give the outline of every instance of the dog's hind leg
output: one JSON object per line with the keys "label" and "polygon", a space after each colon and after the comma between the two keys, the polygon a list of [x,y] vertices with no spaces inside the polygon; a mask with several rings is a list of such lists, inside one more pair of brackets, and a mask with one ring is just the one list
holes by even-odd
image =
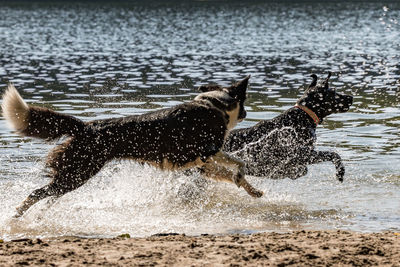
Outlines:
{"label": "dog's hind leg", "polygon": [[61,161],[53,167],[52,181],[47,185],[32,192],[22,204],[17,209],[17,213],[15,217],[20,217],[33,205],[37,202],[47,197],[59,197],[80,187],[86,183],[89,179],[99,172],[107,161],[106,159],[100,156],[96,158],[94,153],[82,154],[82,157],[87,156],[85,164],[82,163],[82,160],[76,159],[76,157],[68,157]]}
{"label": "dog's hind leg", "polygon": [[343,178],[345,173],[345,169],[340,156],[339,154],[335,152],[325,151],[313,151],[310,158],[309,159],[309,164],[313,164],[323,162],[330,161],[335,165],[336,171],[336,175],[337,179],[341,182],[343,182]]}
{"label": "dog's hind leg", "polygon": [[[253,197],[261,197],[263,194],[263,192],[254,188],[253,186],[249,184],[245,178],[245,164],[244,162],[229,155],[223,152],[218,152],[217,154],[209,158],[206,163],[203,167],[202,170],[205,175],[213,179],[222,181],[233,182],[239,187],[243,187],[247,193]],[[237,173],[229,169],[233,169],[231,168],[237,169]]]}
{"label": "dog's hind leg", "polygon": [[17,213],[14,217],[19,217],[23,215],[30,207],[39,201],[47,197],[60,197],[67,193],[72,191],[78,188],[84,184],[101,169],[104,165],[106,161],[98,161],[95,163],[89,164],[89,166],[75,166],[71,163],[72,168],[70,169],[68,168],[69,173],[65,173],[65,170],[62,170],[53,177],[53,181],[47,185],[39,189],[33,191],[21,205],[17,209]]}
{"label": "dog's hind leg", "polygon": [[26,211],[33,205],[44,198],[57,195],[54,187],[52,183],[49,184],[39,189],[34,190],[23,202],[21,205],[16,208],[17,212],[17,213],[14,217],[19,218],[17,217],[21,217],[24,213]]}

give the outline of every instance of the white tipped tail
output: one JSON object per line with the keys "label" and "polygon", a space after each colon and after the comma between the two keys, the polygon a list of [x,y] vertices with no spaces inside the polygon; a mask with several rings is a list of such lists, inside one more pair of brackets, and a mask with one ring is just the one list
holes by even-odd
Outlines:
{"label": "white tipped tail", "polygon": [[15,129],[17,131],[21,131],[27,128],[28,124],[29,107],[22,98],[16,89],[13,84],[9,84],[3,96],[3,101],[1,105],[2,109],[2,114],[11,128]]}

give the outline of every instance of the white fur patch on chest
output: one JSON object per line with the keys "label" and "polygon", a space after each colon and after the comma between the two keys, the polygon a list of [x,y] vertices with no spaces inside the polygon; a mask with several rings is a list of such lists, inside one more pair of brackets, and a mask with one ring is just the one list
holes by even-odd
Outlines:
{"label": "white fur patch on chest", "polygon": [[229,117],[229,121],[227,127],[228,131],[232,130],[237,124],[238,123],[238,119],[240,110],[240,106],[239,103],[236,103],[236,107],[233,110],[225,112],[227,113]]}

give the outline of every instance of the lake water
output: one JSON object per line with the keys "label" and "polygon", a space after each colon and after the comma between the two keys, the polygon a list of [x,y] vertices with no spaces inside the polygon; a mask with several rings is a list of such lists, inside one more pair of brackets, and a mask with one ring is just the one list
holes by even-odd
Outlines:
{"label": "lake water", "polygon": [[266,193],[261,199],[253,199],[234,185],[202,180],[198,175],[186,176],[176,173],[167,173],[129,161],[112,162],[84,186],[52,203],[46,200],[39,202],[19,220],[11,219],[17,206],[31,191],[48,183],[43,166],[45,155],[54,145],[35,139],[19,137],[7,128],[4,119],[0,118],[0,238],[9,239],[21,237],[73,235],[90,236],[113,236],[127,232],[134,236],[146,236],[162,232],[176,232],[190,234],[250,233],[256,231],[287,231],[297,229],[347,229],[366,232],[377,231],[400,231],[400,3],[373,1],[364,3],[335,1],[305,2],[162,2],[141,2],[90,4],[0,2],[0,89],[2,93],[8,81],[13,82],[27,102],[47,107],[88,120],[138,114],[175,105],[194,98],[199,85],[213,82],[225,85],[252,74],[246,106],[249,117],[237,127],[251,126],[260,120],[272,118],[292,106],[311,80],[309,76],[312,72],[324,77],[328,71],[334,72],[331,85],[339,91],[354,95],[354,104],[349,112],[328,117],[317,131],[319,149],[335,151],[342,156],[346,169],[345,182],[340,184],[336,179],[333,164],[327,163],[310,166],[308,175],[296,180],[273,180],[249,177],[250,181]]}

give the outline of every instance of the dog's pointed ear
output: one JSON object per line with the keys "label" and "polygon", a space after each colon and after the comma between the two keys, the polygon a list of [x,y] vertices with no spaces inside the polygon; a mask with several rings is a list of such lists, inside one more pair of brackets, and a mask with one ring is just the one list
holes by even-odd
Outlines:
{"label": "dog's pointed ear", "polygon": [[248,82],[250,78],[250,75],[249,75],[242,80],[236,83],[227,89],[229,89],[229,95],[233,97],[237,96],[241,96],[241,97],[246,94],[246,91],[248,86]]}
{"label": "dog's pointed ear", "polygon": [[329,80],[332,74],[331,72],[328,72],[328,75],[323,84],[323,85],[325,89],[329,89]]}
{"label": "dog's pointed ear", "polygon": [[220,90],[218,91],[222,90],[222,87],[218,85],[203,85],[199,87],[198,90],[204,93],[205,92],[213,91]]}
{"label": "dog's pointed ear", "polygon": [[310,75],[313,79],[311,83],[308,87],[307,90],[311,88],[311,87],[315,87],[317,84],[317,82],[318,78],[316,74],[311,74],[313,75]]}

